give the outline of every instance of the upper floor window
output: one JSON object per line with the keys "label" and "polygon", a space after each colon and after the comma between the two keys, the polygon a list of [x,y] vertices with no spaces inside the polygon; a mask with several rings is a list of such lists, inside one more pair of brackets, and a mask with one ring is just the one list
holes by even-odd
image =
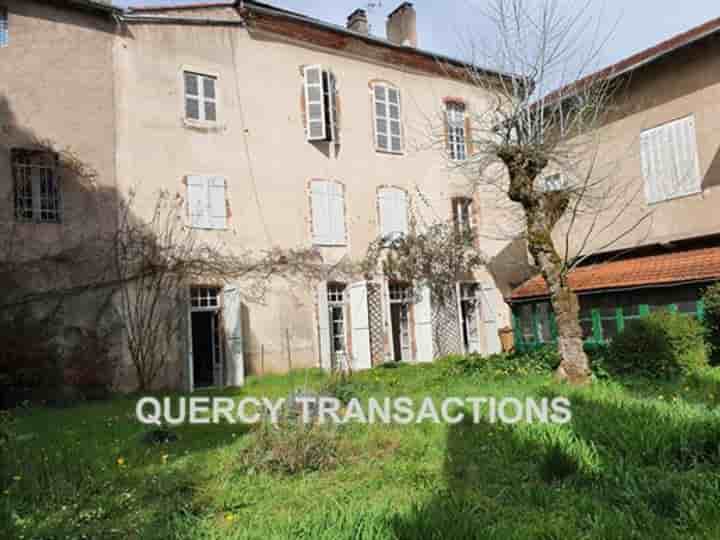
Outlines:
{"label": "upper floor window", "polygon": [[402,153],[403,147],[401,112],[401,100],[400,91],[396,88],[386,83],[373,83],[375,135],[376,149],[378,150],[396,153]]}
{"label": "upper floor window", "polygon": [[15,215],[17,220],[50,223],[57,223],[61,222],[60,190],[58,181],[57,170],[58,159],[57,155],[51,152],[20,149],[13,149],[11,154],[15,200]]}
{"label": "upper floor window", "polygon": [[471,198],[467,197],[457,197],[452,199],[452,204],[453,222],[457,231],[471,231],[474,225],[473,216],[473,202]]}
{"label": "upper floor window", "polygon": [[200,74],[191,72],[184,72],[185,100],[185,115],[187,119],[192,120],[208,122],[217,122],[217,99],[216,88],[217,78],[213,76]]}
{"label": "upper floor window", "polygon": [[227,229],[226,179],[221,177],[192,175],[187,177],[187,201],[191,227],[205,229]]}
{"label": "upper floor window", "polygon": [[0,6],[0,47],[6,47],[9,42],[9,25],[8,12],[6,8]]}
{"label": "upper floor window", "polygon": [[559,173],[554,173],[541,177],[540,182],[540,190],[545,192],[560,191],[566,187],[563,175]]}
{"label": "upper floor window", "polygon": [[334,246],[346,244],[345,216],[345,208],[343,188],[338,182],[323,180],[312,180],[311,185],[312,219],[313,229],[313,243],[317,245],[325,245]]}
{"label": "upper floor window", "polygon": [[451,160],[458,161],[465,160],[467,156],[466,133],[466,108],[464,104],[459,102],[447,102],[446,106],[447,134],[447,141],[448,153]]}
{"label": "upper floor window", "polygon": [[336,79],[331,72],[318,65],[314,65],[303,68],[304,80],[305,112],[306,118],[306,135],[308,141],[332,141],[337,140],[337,114]]}
{"label": "upper floor window", "polygon": [[392,188],[383,188],[378,191],[378,204],[380,223],[380,228],[382,237],[390,241],[408,234],[408,207],[407,194],[403,189]]}
{"label": "upper floor window", "polygon": [[694,116],[691,115],[642,132],[640,139],[642,170],[645,182],[645,190],[648,203],[653,203],[701,192],[701,180],[697,149]]}

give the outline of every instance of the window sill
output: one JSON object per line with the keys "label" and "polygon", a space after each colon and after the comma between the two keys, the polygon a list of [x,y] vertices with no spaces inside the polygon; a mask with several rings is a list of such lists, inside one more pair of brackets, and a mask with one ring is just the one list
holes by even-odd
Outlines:
{"label": "window sill", "polygon": [[347,248],[348,246],[347,242],[339,243],[316,242],[314,240],[313,245],[313,246],[319,248]]}
{"label": "window sill", "polygon": [[402,151],[394,151],[382,149],[376,147],[375,150],[376,153],[381,154],[395,156],[404,156],[406,152]]}
{"label": "window sill", "polygon": [[226,130],[226,126],[217,122],[206,121],[183,118],[183,126],[188,129],[207,132],[218,132]]}
{"label": "window sill", "polygon": [[654,206],[669,202],[678,200],[697,196],[701,196],[704,194],[704,190],[700,189],[700,190],[690,193],[683,194],[670,197],[664,199],[651,202],[647,202],[647,206]]}

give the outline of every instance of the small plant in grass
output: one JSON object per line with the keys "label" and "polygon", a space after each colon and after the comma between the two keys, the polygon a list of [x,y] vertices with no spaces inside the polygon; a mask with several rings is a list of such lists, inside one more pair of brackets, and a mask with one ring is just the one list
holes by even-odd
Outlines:
{"label": "small plant in grass", "polygon": [[704,292],[702,298],[704,305],[705,318],[704,321],[708,334],[708,340],[710,344],[712,356],[711,356],[713,365],[720,365],[720,283],[715,283],[707,288]]}
{"label": "small plant in grass", "polygon": [[659,378],[669,378],[707,366],[708,362],[708,351],[703,325],[694,319],[683,315],[660,311],[653,313],[646,317],[630,322],[623,332],[613,340],[608,352],[607,359],[610,369],[616,373],[629,374],[636,374]]}
{"label": "small plant in grass", "polygon": [[268,421],[262,422],[255,432],[253,440],[241,453],[241,466],[249,472],[263,472],[293,475],[308,472],[323,471],[335,468],[341,460],[341,441],[336,427],[330,424],[306,423],[297,418],[287,417],[282,419],[275,425]]}
{"label": "small plant in grass", "polygon": [[555,347],[545,346],[528,352],[502,353],[494,354],[484,357],[475,353],[464,356],[460,355],[450,355],[440,360],[441,369],[445,375],[450,377],[461,376],[500,377],[518,375],[541,374],[548,373],[559,365],[560,357]]}

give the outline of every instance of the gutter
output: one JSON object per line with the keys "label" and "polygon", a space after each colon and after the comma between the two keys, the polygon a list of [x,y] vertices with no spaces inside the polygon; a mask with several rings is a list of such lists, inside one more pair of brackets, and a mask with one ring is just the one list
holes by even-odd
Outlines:
{"label": "gutter", "polygon": [[139,23],[162,24],[179,24],[203,26],[239,26],[241,27],[246,25],[246,21],[230,21],[223,19],[202,19],[186,17],[170,17],[150,15],[135,15],[130,13],[126,13],[120,17],[122,21],[131,23],[135,22]]}

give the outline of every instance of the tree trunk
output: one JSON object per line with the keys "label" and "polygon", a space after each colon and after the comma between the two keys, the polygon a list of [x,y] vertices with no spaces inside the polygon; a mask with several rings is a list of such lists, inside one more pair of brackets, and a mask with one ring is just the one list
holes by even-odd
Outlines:
{"label": "tree trunk", "polygon": [[561,362],[556,372],[556,379],[580,385],[589,382],[591,373],[588,359],[583,346],[582,330],[579,320],[579,302],[577,296],[570,288],[563,267],[561,259],[555,249],[550,233],[552,229],[545,212],[540,211],[531,216],[528,212],[528,248],[535,262],[540,269],[549,289],[552,306],[555,314],[558,336],[558,346],[561,357]]}

